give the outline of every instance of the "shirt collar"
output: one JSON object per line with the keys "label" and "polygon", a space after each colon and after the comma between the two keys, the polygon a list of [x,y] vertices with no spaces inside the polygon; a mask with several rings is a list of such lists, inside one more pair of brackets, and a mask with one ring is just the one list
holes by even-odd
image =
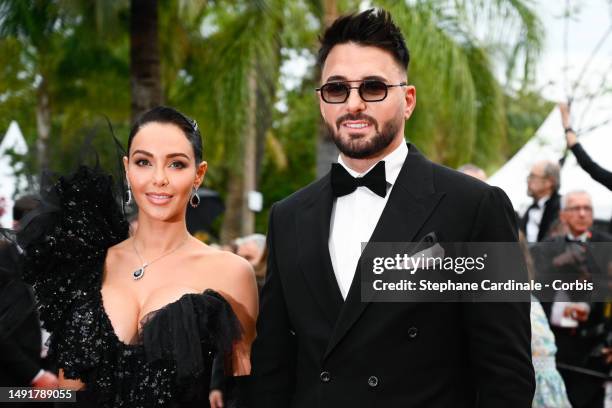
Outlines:
{"label": "shirt collar", "polygon": [[536,203],[539,208],[542,209],[547,201],[552,197],[550,196],[547,196],[540,198]]}
{"label": "shirt collar", "polygon": [[[385,170],[386,180],[390,185],[394,184],[407,157],[409,150],[406,143],[402,142],[397,148],[380,160],[385,160]],[[341,155],[338,158],[338,163],[342,165],[349,173],[352,177],[362,177],[370,171],[378,162],[373,165],[363,173],[360,173],[353,170],[343,161]]]}
{"label": "shirt collar", "polygon": [[574,236],[571,232],[568,232],[567,237],[572,241],[588,242],[588,240],[591,236],[591,232],[589,231],[585,231],[585,232],[578,236]]}

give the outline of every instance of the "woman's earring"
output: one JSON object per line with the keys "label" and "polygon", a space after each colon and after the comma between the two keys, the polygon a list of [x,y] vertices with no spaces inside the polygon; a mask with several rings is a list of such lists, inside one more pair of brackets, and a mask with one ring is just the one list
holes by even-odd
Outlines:
{"label": "woman's earring", "polygon": [[125,199],[124,197],[125,204],[131,204],[132,200],[132,196],[131,187],[128,181],[127,189],[125,193]]}
{"label": "woman's earring", "polygon": [[194,208],[198,207],[201,201],[199,195],[197,194],[197,190],[194,186],[193,188],[193,191],[191,197],[189,201],[191,206]]}

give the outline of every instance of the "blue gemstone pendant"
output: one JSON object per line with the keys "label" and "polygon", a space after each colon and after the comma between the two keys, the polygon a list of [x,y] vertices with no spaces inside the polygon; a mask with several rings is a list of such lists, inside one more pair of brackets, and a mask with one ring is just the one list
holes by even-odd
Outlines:
{"label": "blue gemstone pendant", "polygon": [[133,278],[134,280],[138,280],[142,278],[144,276],[144,272],[146,265],[142,267],[133,272]]}

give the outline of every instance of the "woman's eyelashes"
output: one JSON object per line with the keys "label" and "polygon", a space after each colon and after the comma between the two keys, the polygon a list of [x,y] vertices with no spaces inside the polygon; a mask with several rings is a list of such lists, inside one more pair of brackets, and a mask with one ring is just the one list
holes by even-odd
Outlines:
{"label": "woman's eyelashes", "polygon": [[[180,169],[182,169],[188,167],[188,165],[182,161],[176,160],[175,161],[171,161],[168,165],[169,168]],[[151,162],[147,159],[142,158],[140,159],[135,160],[135,164],[140,167],[151,166]]]}
{"label": "woman's eyelashes", "polygon": [[145,159],[137,159],[136,161],[135,159],[135,164],[140,167],[146,166],[151,164],[150,163],[149,160]]}
{"label": "woman's eyelashes", "polygon": [[187,166],[184,162],[180,161],[177,160],[170,163],[169,167],[180,169],[186,168]]}

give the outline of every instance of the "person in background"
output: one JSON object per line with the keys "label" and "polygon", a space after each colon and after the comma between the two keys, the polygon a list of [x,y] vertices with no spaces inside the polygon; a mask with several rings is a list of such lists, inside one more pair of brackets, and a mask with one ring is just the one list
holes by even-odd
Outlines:
{"label": "person in background", "polygon": [[539,161],[533,165],[527,179],[527,194],[535,200],[522,217],[520,225],[521,229],[525,234],[528,242],[531,243],[541,241],[548,236],[549,229],[558,216],[559,212],[560,198],[558,192],[560,185],[560,169],[559,164],[551,161]]}
{"label": "person in background", "polygon": [[237,249],[236,254],[244,258],[254,267],[259,264],[266,246],[266,237],[262,234],[252,234],[247,236],[236,239],[235,242]]}
{"label": "person in background", "polygon": [[[0,248],[0,267],[4,267],[7,271],[12,271],[17,275],[21,275],[19,262],[20,250],[16,244],[7,240]],[[31,195],[27,195],[18,199],[13,206],[13,229],[18,231],[20,222],[25,215],[36,207],[39,202],[35,196]]]}
{"label": "person in background", "polygon": [[[543,307],[548,317],[558,347],[557,358],[559,370],[564,379],[571,404],[575,408],[602,408],[604,399],[604,379],[609,371],[612,351],[607,343],[610,339],[610,303],[592,302],[585,298],[578,298],[576,293],[556,292],[553,303],[543,303]],[[594,260],[595,249],[588,243],[599,242],[612,242],[612,236],[592,229],[593,221],[591,196],[586,191],[572,191],[563,196],[559,218],[567,226],[567,235],[550,238],[532,248],[538,273],[547,273],[556,278],[563,277],[563,281],[573,281],[574,278],[591,280],[597,274],[604,272]]]}
{"label": "person in background", "polygon": [[265,235],[256,233],[243,237],[237,239],[233,242],[236,247],[236,254],[249,261],[253,267],[257,283],[259,289],[261,289],[266,273],[267,256],[266,239]]}
{"label": "person in background", "polygon": [[[556,358],[557,348],[555,342],[555,337],[551,329],[545,313],[539,300],[532,293],[530,317],[532,335],[531,340],[532,360],[535,372],[536,388],[531,408],[571,408],[563,379],[557,369],[556,364]],[[529,279],[535,279],[536,271],[524,234],[519,231],[519,244],[524,257]]]}
{"label": "person in background", "polygon": [[[37,388],[57,388],[58,380],[54,374],[44,369],[41,357],[42,348],[41,329],[32,288],[22,280],[20,265],[20,249],[14,242],[6,240],[0,240],[0,386],[7,387],[22,387],[29,386]],[[16,201],[13,210],[14,228],[18,230],[21,219],[38,205],[38,200],[33,196],[25,196]]]}
{"label": "person in background", "polygon": [[485,171],[481,168],[473,164],[469,163],[461,166],[457,169],[458,171],[476,178],[482,181],[486,181],[487,179],[487,175]]}
{"label": "person in background", "polygon": [[[612,172],[603,168],[591,159],[577,139],[577,135],[575,131],[571,126],[570,113],[570,108],[568,104],[560,103],[559,108],[561,113],[562,125],[563,126],[566,138],[567,148],[572,151],[582,169],[588,173],[592,178],[610,190],[612,190]],[[612,232],[612,218],[609,227],[609,231]]]}

